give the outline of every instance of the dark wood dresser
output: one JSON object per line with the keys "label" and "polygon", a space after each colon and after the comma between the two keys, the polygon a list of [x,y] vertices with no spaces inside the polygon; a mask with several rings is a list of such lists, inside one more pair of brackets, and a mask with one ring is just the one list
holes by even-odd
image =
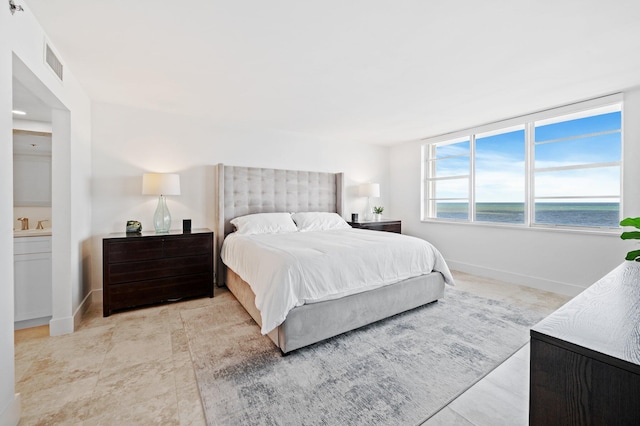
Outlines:
{"label": "dark wood dresser", "polygon": [[531,332],[530,397],[529,425],[640,425],[640,262],[625,262],[606,276],[532,328]]}
{"label": "dark wood dresser", "polygon": [[379,220],[377,221],[368,221],[348,222],[348,224],[354,228],[367,229],[390,232],[401,233],[401,220]]}
{"label": "dark wood dresser", "polygon": [[113,234],[103,239],[103,315],[108,316],[115,311],[190,298],[207,296],[213,297],[214,266],[213,253],[213,232],[207,229],[196,229],[189,233],[174,231],[164,234],[157,234],[153,231],[140,234]]}

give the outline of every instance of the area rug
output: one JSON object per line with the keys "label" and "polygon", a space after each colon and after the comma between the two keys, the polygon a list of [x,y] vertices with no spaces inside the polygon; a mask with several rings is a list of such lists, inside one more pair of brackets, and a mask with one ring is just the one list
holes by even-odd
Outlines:
{"label": "area rug", "polygon": [[528,341],[530,327],[543,318],[540,314],[452,288],[447,288],[445,298],[433,303],[296,351],[283,356],[267,336],[262,336],[257,325],[229,292],[221,294],[212,306],[181,311],[207,422],[211,425],[413,425],[422,423],[492,370]]}

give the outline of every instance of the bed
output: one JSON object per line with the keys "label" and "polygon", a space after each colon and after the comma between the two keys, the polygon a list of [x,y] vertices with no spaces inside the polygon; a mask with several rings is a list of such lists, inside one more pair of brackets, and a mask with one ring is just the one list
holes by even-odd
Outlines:
{"label": "bed", "polygon": [[[411,309],[433,302],[444,296],[444,282],[453,283],[450,273],[439,253],[434,249],[439,258],[431,261],[439,271],[426,270],[415,276],[405,277],[391,284],[365,286],[356,293],[346,292],[339,297],[328,297],[302,302],[296,300],[293,307],[287,305],[286,316],[283,322],[277,315],[263,322],[264,307],[264,297],[257,282],[248,283],[242,276],[248,277],[247,273],[228,268],[222,260],[224,239],[235,230],[232,220],[260,213],[277,213],[284,214],[310,212],[342,215],[343,197],[343,174],[228,166],[219,163],[216,167],[216,252],[218,285],[226,285],[246,310],[282,352],[286,353]],[[324,231],[356,238],[358,232],[370,238],[382,239],[383,243],[396,238],[412,238],[378,231],[345,229]],[[315,232],[304,234],[300,232],[286,235],[289,240],[286,245],[298,244],[300,238],[310,238]],[[273,236],[260,236],[263,245],[276,244]],[[247,243],[245,236],[231,235],[227,243],[235,239]],[[245,254],[241,254],[244,263],[258,262]],[[256,293],[261,307],[262,311],[256,307]],[[230,257],[229,249],[225,246],[225,254]],[[330,240],[323,235],[318,240]],[[227,263],[233,263],[228,256]]]}

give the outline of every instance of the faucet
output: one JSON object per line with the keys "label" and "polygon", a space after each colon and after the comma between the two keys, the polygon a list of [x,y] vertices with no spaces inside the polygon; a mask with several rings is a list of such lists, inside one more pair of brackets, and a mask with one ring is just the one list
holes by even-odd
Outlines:
{"label": "faucet", "polygon": [[22,222],[22,225],[21,230],[28,230],[29,228],[29,219],[25,217],[21,217],[23,218],[18,218],[17,220]]}
{"label": "faucet", "polygon": [[46,219],[44,220],[39,220],[36,227],[37,230],[41,230],[44,229],[43,224],[41,223],[49,221]]}

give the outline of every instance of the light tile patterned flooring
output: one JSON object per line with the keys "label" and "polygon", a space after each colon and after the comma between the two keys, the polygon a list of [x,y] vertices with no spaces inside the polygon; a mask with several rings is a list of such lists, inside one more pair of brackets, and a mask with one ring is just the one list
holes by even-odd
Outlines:
{"label": "light tile patterned flooring", "polygon": [[[22,417],[20,425],[52,425],[65,424],[102,425],[125,424],[201,425],[205,423],[198,390],[180,314],[181,310],[206,306],[216,299],[206,298],[122,313],[103,318],[101,305],[92,306],[75,333],[49,338],[47,326],[15,331],[16,389],[22,396]],[[528,412],[528,344],[429,420],[426,425],[526,425]],[[519,304],[539,311],[545,315],[552,312],[567,301],[568,297],[520,286],[511,285],[454,271],[458,288],[491,298]],[[216,292],[227,291],[216,287]]]}

